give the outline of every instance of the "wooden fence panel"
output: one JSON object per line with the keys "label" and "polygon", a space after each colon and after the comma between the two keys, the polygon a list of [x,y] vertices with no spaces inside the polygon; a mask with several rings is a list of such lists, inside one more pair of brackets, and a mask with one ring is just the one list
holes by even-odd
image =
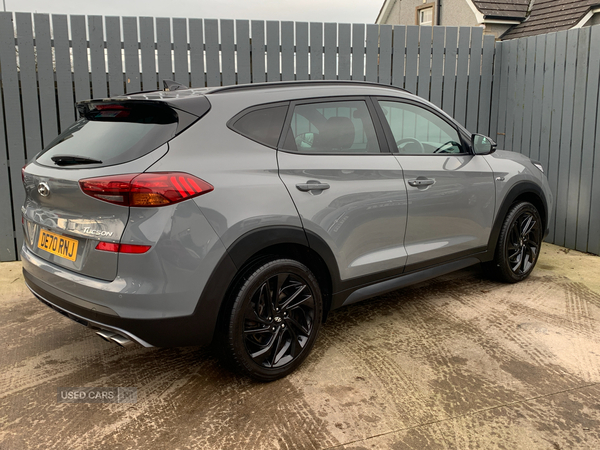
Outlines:
{"label": "wooden fence panel", "polygon": [[379,69],[378,73],[379,79],[379,83],[386,84],[391,84],[392,51],[392,43],[393,27],[390,25],[380,25],[379,44]]}
{"label": "wooden fence panel", "polygon": [[[72,56],[73,76],[75,88],[75,98],[76,102],[89,99],[91,96],[88,58],[87,51],[87,41],[85,21],[85,16],[77,15],[70,16],[71,21],[72,51]],[[137,35],[136,40],[137,43]]]}
{"label": "wooden fence panel", "polygon": [[310,80],[323,80],[323,23],[310,23]]}
{"label": "wooden fence panel", "polygon": [[56,92],[54,74],[49,15],[45,14],[34,14],[34,21],[36,37],[37,65],[39,93],[40,115],[42,127],[43,146],[49,144],[58,134],[58,118],[56,102]]}
{"label": "wooden fence panel", "polygon": [[[157,64],[155,40],[154,21],[152,17],[139,17],[140,37],[140,44],[141,62],[143,90],[153,90],[158,88],[157,71]],[[127,28],[126,23],[126,19],[124,16],[123,21],[124,35]],[[129,75],[127,75],[126,86],[129,86]],[[127,56],[125,66],[127,67]],[[130,92],[129,87],[126,92]],[[127,49],[124,53],[127,55]],[[139,69],[139,60],[137,64]],[[133,26],[133,22],[130,22]]]}
{"label": "wooden fence panel", "polygon": [[339,56],[338,59],[338,79],[343,80],[350,80],[350,66],[351,44],[351,24],[339,24],[338,33]]}
{"label": "wooden fence panel", "polygon": [[365,24],[352,24],[352,80],[364,81],[364,73],[365,37]]}
{"label": "wooden fence panel", "polygon": [[[188,64],[188,47],[187,24],[187,20],[182,18],[173,18],[173,38],[174,68],[174,81],[182,84],[186,86],[190,86],[190,76]],[[230,34],[233,36],[233,29]],[[233,46],[233,42],[231,42],[231,46]]]}
{"label": "wooden fence panel", "polygon": [[[250,45],[249,21],[245,20],[238,20],[236,23],[236,43],[237,47],[236,56],[238,77],[237,82],[239,84],[251,83]],[[200,55],[201,55],[201,47],[199,47]]]}
{"label": "wooden fence panel", "polygon": [[[481,80],[479,98],[477,132],[486,135],[490,135],[490,117],[492,94],[493,68],[494,60],[494,53],[495,41],[494,36],[484,36],[482,51]],[[492,136],[495,141],[496,136]]]}
{"label": "wooden fence panel", "polygon": [[281,72],[280,65],[280,49],[279,26],[279,22],[273,21],[267,21],[267,81],[272,82],[281,80],[280,73]]}
{"label": "wooden fence panel", "polygon": [[498,130],[499,113],[500,93],[502,68],[503,50],[502,42],[494,43],[494,62],[492,80],[492,92],[490,116],[489,135],[494,141],[498,142],[499,137]]}
{"label": "wooden fence panel", "polygon": [[406,35],[406,71],[404,88],[415,95],[417,93],[418,71],[418,57],[419,27],[417,26],[407,26]]}
{"label": "wooden fence panel", "polygon": [[431,67],[432,74],[431,75],[431,96],[430,101],[437,106],[441,108],[442,106],[443,80],[444,74],[443,75],[444,63],[444,47],[445,31],[443,27],[433,27],[433,45]]}
{"label": "wooden fence panel", "polygon": [[36,59],[34,51],[32,20],[31,14],[25,13],[16,13],[16,19],[17,35],[19,55],[19,67],[21,86],[21,98],[23,110],[23,120],[25,140],[25,149],[26,155],[32,156],[42,150],[42,143],[37,86]]}
{"label": "wooden fence panel", "polygon": [[102,16],[88,16],[88,24],[89,44],[92,92],[92,98],[103,98],[107,97],[107,80],[105,50],[105,42]]}
{"label": "wooden fence panel", "polygon": [[457,67],[455,104],[453,117],[463,125],[466,125],[467,90],[468,86],[468,71],[469,57],[470,37],[471,29],[467,27],[460,27],[459,35]]}
{"label": "wooden fence panel", "polygon": [[235,64],[235,50],[234,27],[234,20],[220,20],[221,59],[222,85],[233,85],[236,83]]}
{"label": "wooden fence panel", "polygon": [[365,76],[365,80],[371,82],[378,82],[378,77],[377,72],[378,58],[379,25],[374,24],[369,24],[366,28],[366,39]]}
{"label": "wooden fence panel", "polygon": [[508,150],[515,150],[513,143],[514,133],[514,116],[517,106],[516,102],[517,80],[518,50],[519,46],[519,40],[515,40],[508,42],[509,47],[508,64],[508,76],[506,110],[505,139],[504,148]]}
{"label": "wooden fence panel", "polygon": [[296,25],[296,80],[308,80],[309,78],[308,60],[309,56],[308,35],[308,23],[304,22],[298,22]]}
{"label": "wooden fence panel", "polygon": [[281,53],[282,65],[282,81],[292,81],[295,79],[294,60],[294,22],[288,22],[281,22]]}
{"label": "wooden fence panel", "polygon": [[75,118],[74,97],[68,32],[67,15],[52,15],[52,26],[54,42],[56,82],[60,123],[60,128],[59,133],[63,131],[74,122]]}
{"label": "wooden fence panel", "polygon": [[[11,196],[10,178],[7,154],[7,148],[5,138],[0,139],[0,210],[3,212],[0,215],[0,262],[9,261],[13,261],[17,259],[13,215],[11,205],[12,201]],[[4,125],[4,120],[0,120],[0,136],[6,136],[6,129]],[[0,100],[0,119],[4,118],[4,108]]]}
{"label": "wooden fence panel", "polygon": [[535,37],[535,46],[534,59],[533,63],[535,67],[533,78],[533,88],[532,111],[530,145],[530,157],[535,160],[540,160],[541,123],[542,124],[543,109],[542,100],[543,102],[544,84],[545,52],[546,41],[545,43],[545,35],[540,35]]}
{"label": "wooden fence panel", "polygon": [[105,21],[107,46],[108,81],[108,88],[110,97],[124,94],[124,83],[122,59],[120,17],[106,17]]}
{"label": "wooden fence panel", "polygon": [[163,89],[163,80],[168,79],[173,79],[173,59],[172,50],[171,27],[170,20],[169,18],[159,17],[156,21],[157,51],[157,56],[159,75],[159,89]]}
{"label": "wooden fence panel", "polygon": [[523,107],[523,122],[520,142],[518,143],[521,153],[531,156],[531,143],[533,103],[535,71],[536,38],[534,36],[524,40],[526,43],[526,55],[523,69],[524,75],[524,96],[522,97],[524,102]]}
{"label": "wooden fence panel", "polygon": [[448,114],[452,116],[454,115],[456,70],[458,42],[458,28],[454,27],[446,27],[446,53],[444,65],[444,79],[442,101],[442,109]]}
{"label": "wooden fence panel", "polygon": [[[138,26],[136,17],[123,17],[123,31],[124,45],[123,43],[126,79],[126,93],[137,92],[141,90],[142,77],[140,71],[140,60],[138,46]],[[152,54],[147,56],[147,60],[152,62],[151,68],[147,67],[142,67],[144,75],[147,70],[151,70],[151,77],[156,81],[154,42],[154,37],[152,34]],[[157,89],[153,84],[143,89],[147,90]]]}
{"label": "wooden fence panel", "polygon": [[329,80],[333,80],[337,79],[337,24],[333,23],[325,23],[324,28],[324,79]]}
{"label": "wooden fence panel", "polygon": [[392,85],[403,88],[405,84],[405,75],[406,41],[406,26],[394,26],[393,29],[392,75]]}
{"label": "wooden fence panel", "polygon": [[429,100],[430,96],[431,67],[432,37],[432,27],[426,26],[422,26],[420,29],[419,50],[418,79],[417,94],[422,98]]}
{"label": "wooden fence panel", "polygon": [[220,57],[219,52],[219,44],[218,23],[218,19],[207,19],[204,21],[205,39],[206,67],[207,87],[221,86],[221,79],[219,61]]}
{"label": "wooden fence panel", "polygon": [[525,74],[527,65],[526,63],[527,39],[520,39],[517,43],[517,57],[513,79],[514,80],[513,93],[511,96],[514,106],[514,111],[511,117],[513,124],[511,128],[512,132],[511,149],[514,151],[522,152],[521,144],[522,142],[524,97]]}
{"label": "wooden fence panel", "polygon": [[472,132],[477,132],[479,104],[481,77],[481,66],[483,46],[483,29],[478,27],[472,29],[471,36],[471,44],[469,68],[468,89],[467,100],[466,128]]}
{"label": "wooden fence panel", "polygon": [[265,25],[264,21],[253,20],[251,23],[252,41],[251,45],[252,51],[252,62],[251,66],[252,70],[252,81],[253,83],[266,81],[265,59],[265,33],[264,29]]}
{"label": "wooden fence panel", "polygon": [[556,45],[556,33],[545,35],[544,74],[544,86],[543,90],[544,94],[542,104],[540,138],[540,155],[539,159],[548,174],[549,171],[551,131],[552,121],[553,98],[554,74],[554,69]]}

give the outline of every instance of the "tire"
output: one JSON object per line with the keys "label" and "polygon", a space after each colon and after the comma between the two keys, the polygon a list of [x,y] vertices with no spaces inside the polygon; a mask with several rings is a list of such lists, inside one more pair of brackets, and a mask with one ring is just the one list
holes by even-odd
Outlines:
{"label": "tire", "polygon": [[320,289],[316,278],[306,266],[296,261],[288,259],[274,259],[251,267],[234,290],[230,316],[225,318],[224,349],[229,362],[239,371],[259,381],[268,382],[284,377],[295,370],[306,358],[314,345],[322,319],[322,301]]}
{"label": "tire", "polygon": [[521,202],[514,205],[509,211],[504,221],[499,237],[493,262],[491,266],[492,274],[501,281],[515,283],[523,280],[531,274],[539,257],[543,234],[542,230],[543,226],[539,212],[534,205],[528,202]]}

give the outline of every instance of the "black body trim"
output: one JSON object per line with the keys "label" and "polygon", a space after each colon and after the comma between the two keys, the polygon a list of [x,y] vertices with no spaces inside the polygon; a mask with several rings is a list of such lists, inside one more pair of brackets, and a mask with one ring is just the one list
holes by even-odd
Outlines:
{"label": "black body trim", "polygon": [[[279,226],[275,227],[265,227],[252,230],[237,239],[227,250],[232,261],[238,269],[245,265],[251,258],[254,255],[269,247],[280,244],[296,244],[309,247],[307,237],[303,229],[299,227],[287,226]],[[215,271],[219,270],[218,266]]]}
{"label": "black body trim", "polygon": [[24,269],[23,273],[26,283],[32,291],[41,301],[49,306],[54,306],[78,317],[66,316],[78,322],[91,327],[112,330],[125,331],[141,339],[152,346],[163,347],[171,347],[193,345],[208,345],[212,340],[222,299],[237,271],[229,256],[225,255],[209,278],[196,307],[192,315],[171,318],[149,319],[133,319],[105,314],[73,304],[49,292],[33,277]]}
{"label": "black body trim", "polygon": [[[338,266],[335,257],[328,244],[319,236],[313,232],[294,227],[266,227],[250,231],[238,239],[229,247],[228,251],[234,264],[239,268],[243,267],[253,256],[260,253],[265,254],[264,249],[280,244],[295,244],[309,248],[319,255],[327,267],[331,280],[331,291],[332,295],[331,310],[336,309],[344,305],[347,298],[352,295],[355,291],[362,290],[374,285],[406,278],[399,287],[413,283],[405,280],[419,279],[415,282],[423,281],[417,274],[421,272],[425,273],[425,279],[434,277],[439,275],[426,275],[430,272],[437,274],[441,267],[460,265],[462,261],[472,261],[468,265],[474,264],[488,259],[485,247],[481,247],[416,264],[399,267],[376,273],[345,280],[341,280]],[[372,296],[383,293],[374,288]],[[218,266],[215,271],[220,271]]]}
{"label": "black body trim", "polygon": [[399,277],[387,280],[360,288],[348,295],[341,306],[345,306],[351,304],[379,295],[396,290],[409,285],[414,284],[459,270],[481,262],[477,257],[470,257],[440,265],[427,269],[405,274]]}
{"label": "black body trim", "polygon": [[539,212],[544,224],[544,237],[548,235],[549,229],[548,207],[545,195],[540,187],[534,183],[529,181],[522,181],[516,183],[510,190],[504,199],[501,205],[498,209],[490,235],[488,243],[486,261],[491,261],[494,256],[500,232],[506,216],[510,208],[515,202],[517,198],[525,194],[532,194],[539,198],[542,203],[544,210]]}

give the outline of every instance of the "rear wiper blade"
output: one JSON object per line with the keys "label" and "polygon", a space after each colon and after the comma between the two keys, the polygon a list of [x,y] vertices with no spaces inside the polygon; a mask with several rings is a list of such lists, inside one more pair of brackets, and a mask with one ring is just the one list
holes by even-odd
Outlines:
{"label": "rear wiper blade", "polygon": [[50,158],[56,164],[62,166],[67,165],[90,164],[101,164],[102,161],[90,158],[80,156],[70,155],[57,155]]}

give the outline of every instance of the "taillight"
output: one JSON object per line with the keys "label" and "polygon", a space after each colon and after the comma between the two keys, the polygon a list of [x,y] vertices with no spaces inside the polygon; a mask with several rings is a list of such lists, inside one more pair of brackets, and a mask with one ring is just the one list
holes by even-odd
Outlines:
{"label": "taillight", "polygon": [[139,207],[151,207],[168,205],[199,196],[214,190],[213,186],[201,179],[186,173],[174,172],[158,172],[156,173],[128,174],[85,179],[79,181],[82,191],[89,196],[108,202],[124,206]]}
{"label": "taillight", "polygon": [[103,242],[99,242],[96,247],[96,250],[106,251],[111,252],[120,253],[141,254],[147,252],[152,246],[146,245],[123,244]]}

